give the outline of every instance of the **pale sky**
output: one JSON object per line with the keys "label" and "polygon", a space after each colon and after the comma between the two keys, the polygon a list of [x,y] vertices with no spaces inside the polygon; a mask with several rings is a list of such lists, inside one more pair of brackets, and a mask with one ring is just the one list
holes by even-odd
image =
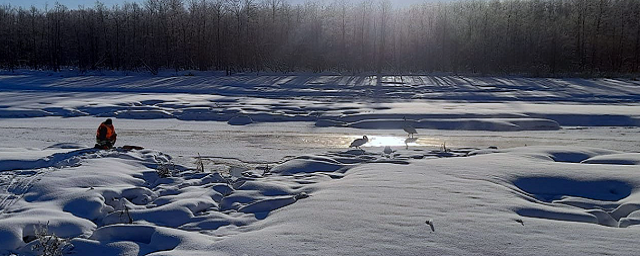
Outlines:
{"label": "pale sky", "polygon": [[[21,6],[27,8],[33,5],[39,8],[44,8],[45,4],[51,6],[55,4],[56,0],[0,0],[1,3],[6,4],[10,4],[13,6]],[[84,5],[86,7],[91,7],[95,5],[95,0],[58,0],[56,1],[70,8],[76,8],[80,5]],[[394,5],[403,6],[407,6],[412,4],[424,2],[425,0],[390,0]],[[130,0],[126,1],[122,0],[101,0],[101,2],[108,6],[111,6],[115,4],[121,4],[125,2],[143,2],[143,0]],[[287,0],[294,4],[303,3],[307,0]],[[426,0],[432,2],[437,0]]]}

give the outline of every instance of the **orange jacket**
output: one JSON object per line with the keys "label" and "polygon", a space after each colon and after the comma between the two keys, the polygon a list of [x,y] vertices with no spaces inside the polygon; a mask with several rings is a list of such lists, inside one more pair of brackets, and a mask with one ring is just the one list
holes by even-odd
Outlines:
{"label": "orange jacket", "polygon": [[108,125],[104,123],[101,123],[98,129],[97,128],[96,138],[100,140],[114,140],[116,139],[116,135],[115,130],[113,125]]}

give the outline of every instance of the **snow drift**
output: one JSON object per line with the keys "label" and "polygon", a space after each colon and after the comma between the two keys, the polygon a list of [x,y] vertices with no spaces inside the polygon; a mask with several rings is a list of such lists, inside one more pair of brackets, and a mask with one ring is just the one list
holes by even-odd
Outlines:
{"label": "snow drift", "polygon": [[[640,224],[640,180],[635,167],[621,164],[635,161],[636,155],[606,150],[559,147],[531,147],[478,153],[473,149],[447,152],[396,149],[393,158],[379,153],[355,150],[297,157],[278,164],[268,170],[248,170],[240,177],[225,177],[217,173],[204,173],[171,164],[171,157],[152,150],[135,151],[79,149],[62,145],[45,150],[5,149],[0,159],[2,183],[0,225],[0,248],[5,252],[31,253],[32,245],[37,242],[35,230],[46,224],[51,234],[70,239],[72,253],[99,255],[145,255],[160,251],[164,255],[180,255],[206,251],[219,255],[254,254],[291,255],[322,253],[412,255],[424,253],[466,255],[477,253],[533,255],[544,253],[535,241],[544,237],[556,237],[543,249],[569,253],[582,245],[583,252],[591,248],[611,248],[612,252],[622,255],[637,252],[626,232],[611,232],[598,226],[625,228]],[[18,159],[31,163],[29,168],[16,169],[6,168]],[[159,177],[156,169],[171,167],[172,177]],[[574,231],[581,236],[569,244],[559,238],[568,236]],[[592,163],[584,159],[618,159],[612,163]],[[518,247],[495,247],[490,244],[521,243]],[[424,223],[431,219],[435,232]],[[595,226],[583,226],[578,223],[587,223]]]}

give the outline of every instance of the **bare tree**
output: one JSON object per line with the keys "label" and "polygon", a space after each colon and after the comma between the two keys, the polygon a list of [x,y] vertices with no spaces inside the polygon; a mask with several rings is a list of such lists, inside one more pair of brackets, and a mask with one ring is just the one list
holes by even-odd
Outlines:
{"label": "bare tree", "polygon": [[39,9],[34,7],[26,9],[6,5],[0,6],[0,69],[26,68],[60,70],[68,66],[81,69],[148,70],[155,73],[162,68],[178,70],[224,70],[229,73],[247,71],[295,71],[402,72],[418,72],[525,73],[542,75],[588,73],[595,75],[640,71],[640,0],[467,0],[448,2],[430,2],[397,9],[387,0],[357,2],[310,0],[303,4],[293,5],[284,0],[145,0],[143,4],[129,3],[108,7],[100,3],[88,7],[68,8],[59,4]]}

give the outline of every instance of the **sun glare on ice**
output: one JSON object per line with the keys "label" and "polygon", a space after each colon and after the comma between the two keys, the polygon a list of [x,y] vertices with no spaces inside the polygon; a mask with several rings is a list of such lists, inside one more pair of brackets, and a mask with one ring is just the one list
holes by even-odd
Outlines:
{"label": "sun glare on ice", "polygon": [[[368,136],[369,142],[362,147],[383,147],[388,146],[393,147],[406,146],[405,142],[407,139],[407,137],[392,136],[378,136],[372,135]],[[415,143],[413,140],[407,144],[410,146],[438,146],[442,144],[442,142],[438,140],[431,138],[416,138]],[[345,142],[340,144],[335,146],[348,146],[353,140],[358,139],[363,137],[360,136],[347,136],[340,140]]]}

